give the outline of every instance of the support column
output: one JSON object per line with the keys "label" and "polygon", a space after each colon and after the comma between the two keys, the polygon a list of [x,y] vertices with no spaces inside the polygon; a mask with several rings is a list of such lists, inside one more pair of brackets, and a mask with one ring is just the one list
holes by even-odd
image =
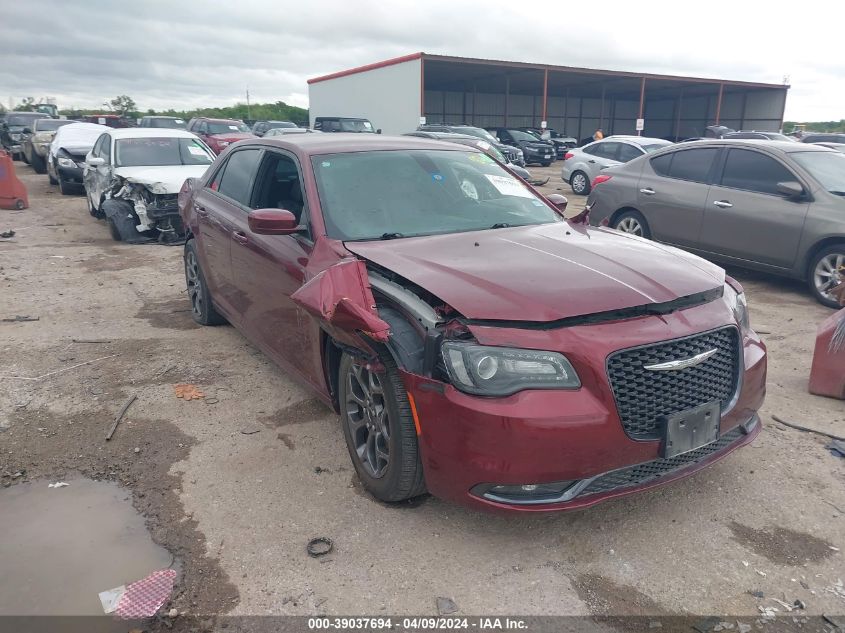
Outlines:
{"label": "support column", "polygon": [[745,126],[744,122],[746,113],[747,100],[748,92],[743,93],[742,108],[741,113],[739,130],[744,130]]}
{"label": "support column", "polygon": [[548,69],[545,69],[544,74],[543,92],[542,111],[542,121],[547,121],[547,107],[548,85]]}
{"label": "support column", "polygon": [[606,88],[604,82],[602,85],[602,91],[600,109],[600,113],[599,128],[604,130],[604,119],[605,97],[605,92]]}
{"label": "support column", "polygon": [[424,68],[425,61],[424,57],[421,57],[420,62],[420,66],[421,70],[420,75],[420,112],[419,116],[421,117],[425,116],[425,88],[424,75],[425,77]]}
{"label": "support column", "polygon": [[509,100],[509,91],[510,85],[509,76],[506,76],[505,96],[504,117],[504,123],[503,127],[508,127]]}
{"label": "support column", "polygon": [[721,104],[722,106],[723,92],[724,84],[720,83],[719,86],[719,90],[715,116],[715,125],[720,125]]}
{"label": "support column", "polygon": [[680,128],[681,114],[683,102],[683,88],[681,88],[677,104],[676,118],[675,125],[675,131],[674,135],[676,139],[680,136]]}
{"label": "support column", "polygon": [[[641,86],[638,116],[639,120],[640,119],[644,118],[644,102],[645,92],[646,78],[642,76],[641,81]],[[636,135],[641,136],[642,132],[638,130]]]}
{"label": "support column", "polygon": [[471,124],[475,127],[476,104],[477,92],[477,83],[473,81],[473,94],[472,105]]}

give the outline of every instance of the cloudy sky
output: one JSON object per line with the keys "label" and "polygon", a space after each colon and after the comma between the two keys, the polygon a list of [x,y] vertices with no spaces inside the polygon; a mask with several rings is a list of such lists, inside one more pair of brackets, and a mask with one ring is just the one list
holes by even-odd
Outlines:
{"label": "cloudy sky", "polygon": [[845,117],[845,61],[839,36],[827,33],[827,25],[840,29],[845,21],[845,2],[809,0],[793,3],[710,0],[697,2],[604,1],[594,2],[467,0],[413,2],[402,0],[312,0],[293,2],[266,0],[141,0],[131,3],[108,0],[0,0],[0,97],[6,106],[11,98],[55,96],[60,107],[96,107],[118,94],[130,94],[141,109],[227,105],[244,100],[248,85],[252,102],[281,101],[307,107],[307,78],[418,51],[439,54],[780,83],[788,76],[791,86],[785,117],[790,120],[836,120]]}

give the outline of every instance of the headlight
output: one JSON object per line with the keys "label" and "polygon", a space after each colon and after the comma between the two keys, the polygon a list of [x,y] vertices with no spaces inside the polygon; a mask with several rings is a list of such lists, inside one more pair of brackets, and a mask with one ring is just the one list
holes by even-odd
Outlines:
{"label": "headlight", "polygon": [[69,158],[59,157],[58,160],[58,166],[68,168],[73,168],[77,166],[75,162]]}
{"label": "headlight", "polygon": [[19,133],[10,133],[11,140],[18,141],[20,140],[22,135]]}
{"label": "headlight", "polygon": [[561,353],[533,350],[486,346],[457,341],[445,341],[442,345],[442,354],[450,380],[454,386],[463,391],[478,395],[501,396],[509,395],[525,389],[576,389],[581,386],[579,378],[569,361]]}
{"label": "headlight", "polygon": [[737,322],[740,326],[741,330],[744,332],[750,329],[750,322],[746,298],[744,292],[738,293],[728,282],[725,285],[724,297],[732,311]]}

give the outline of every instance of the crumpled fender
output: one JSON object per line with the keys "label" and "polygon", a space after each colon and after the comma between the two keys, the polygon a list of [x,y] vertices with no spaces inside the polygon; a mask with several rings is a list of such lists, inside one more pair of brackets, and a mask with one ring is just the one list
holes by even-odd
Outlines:
{"label": "crumpled fender", "polygon": [[360,333],[373,340],[380,342],[387,342],[390,334],[389,324],[379,318],[364,262],[356,259],[345,259],[318,273],[298,290],[291,295],[291,299],[299,306],[320,321],[331,336],[336,340],[361,348],[361,341],[355,334]]}

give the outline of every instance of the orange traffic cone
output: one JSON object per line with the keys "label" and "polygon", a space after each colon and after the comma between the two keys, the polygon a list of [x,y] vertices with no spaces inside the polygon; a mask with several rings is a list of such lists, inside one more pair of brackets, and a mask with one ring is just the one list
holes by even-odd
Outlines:
{"label": "orange traffic cone", "polygon": [[28,196],[26,188],[22,182],[17,177],[11,155],[4,150],[0,150],[0,208],[7,209],[16,209],[20,210],[29,207]]}

